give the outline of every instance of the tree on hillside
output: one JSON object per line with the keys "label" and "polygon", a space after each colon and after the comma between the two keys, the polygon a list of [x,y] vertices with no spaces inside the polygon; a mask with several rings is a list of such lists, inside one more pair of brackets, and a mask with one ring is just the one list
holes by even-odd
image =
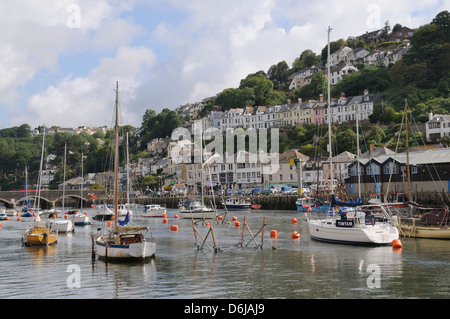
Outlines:
{"label": "tree on hillside", "polygon": [[295,59],[292,66],[292,73],[294,73],[304,68],[313,66],[314,65],[318,65],[320,62],[320,56],[316,55],[312,50],[308,49],[306,50],[305,50],[301,53],[300,57],[295,58]]}
{"label": "tree on hillside", "polygon": [[289,67],[285,60],[271,66],[269,69],[267,74],[269,79],[273,82],[274,88],[279,88],[285,86],[288,81],[289,73]]}

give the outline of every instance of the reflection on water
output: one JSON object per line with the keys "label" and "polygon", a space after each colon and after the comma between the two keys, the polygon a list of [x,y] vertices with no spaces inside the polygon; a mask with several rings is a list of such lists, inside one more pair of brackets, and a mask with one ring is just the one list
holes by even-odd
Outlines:
{"label": "reflection on water", "polygon": [[[169,224],[163,224],[162,219],[141,219],[135,216],[133,221],[149,225],[157,244],[156,258],[146,263],[108,263],[91,258],[91,233],[104,225],[100,222],[84,227],[76,227],[75,233],[59,234],[58,245],[46,247],[26,247],[21,245],[21,235],[27,224],[13,221],[5,222],[0,232],[0,270],[0,298],[222,298],[375,298],[448,298],[450,291],[448,269],[450,257],[450,241],[402,238],[403,250],[394,250],[391,246],[371,247],[330,244],[311,240],[303,217],[294,211],[263,211],[235,214],[241,222],[241,227],[235,228],[234,223],[224,224],[213,224],[215,238],[220,250],[218,254],[206,248],[202,250],[197,249],[191,221],[173,218],[177,210],[168,210]],[[258,248],[248,232],[244,231],[244,246],[237,245],[241,240],[244,214],[254,235],[260,230],[264,216],[267,224],[262,249]],[[80,287],[75,288],[68,287],[67,280],[70,275],[79,275]],[[200,234],[206,235],[209,227],[199,224],[197,228]],[[278,237],[273,239],[268,238],[271,229],[277,230]],[[293,231],[300,232],[300,239],[290,239]],[[78,265],[79,273],[70,272],[70,265]],[[178,231],[170,231],[171,224],[179,225]],[[296,224],[291,223],[292,216],[300,221]],[[255,239],[260,244],[261,236],[260,232]]]}

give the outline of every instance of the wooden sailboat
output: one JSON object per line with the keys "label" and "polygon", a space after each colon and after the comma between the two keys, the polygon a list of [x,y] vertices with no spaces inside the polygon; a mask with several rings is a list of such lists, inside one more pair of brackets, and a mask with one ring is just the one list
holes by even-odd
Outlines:
{"label": "wooden sailboat", "polygon": [[[450,223],[449,208],[446,206],[435,206],[419,204],[411,200],[410,176],[409,157],[408,132],[407,109],[407,102],[405,99],[405,106],[404,110],[405,114],[406,151],[407,165],[408,194],[408,198],[410,209],[410,216],[407,217],[397,216],[396,225],[401,236],[408,237],[422,238],[439,239],[450,239]],[[414,211],[419,213],[414,213]]]}
{"label": "wooden sailboat", "polygon": [[156,247],[156,243],[146,241],[143,231],[147,231],[149,227],[137,226],[121,226],[118,222],[118,188],[119,150],[119,144],[118,140],[119,136],[118,107],[118,83],[116,83],[115,128],[115,186],[114,209],[115,216],[113,229],[107,235],[92,235],[93,247],[100,258],[102,259],[123,261],[128,260],[143,260],[155,256]]}
{"label": "wooden sailboat", "polygon": [[[25,230],[23,236],[22,241],[26,246],[37,245],[43,245],[45,246],[55,244],[57,243],[58,235],[57,231],[52,230],[47,222],[41,221],[39,215],[38,215],[36,219],[32,225]],[[44,128],[41,156],[41,160],[39,177],[38,188],[38,209],[39,211],[40,193],[40,186],[42,174],[43,157],[44,153],[45,133],[45,126]]]}

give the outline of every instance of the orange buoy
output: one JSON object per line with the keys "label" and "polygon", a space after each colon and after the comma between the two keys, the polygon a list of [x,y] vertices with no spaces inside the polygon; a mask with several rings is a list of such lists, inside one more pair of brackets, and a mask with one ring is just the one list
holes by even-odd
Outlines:
{"label": "orange buoy", "polygon": [[295,231],[291,234],[291,238],[293,239],[297,239],[300,238],[300,234],[296,231]]}
{"label": "orange buoy", "polygon": [[170,231],[178,231],[178,226],[176,225],[171,225],[170,229],[172,230]]}
{"label": "orange buoy", "polygon": [[2,229],[2,223],[0,223],[0,229]]}
{"label": "orange buoy", "polygon": [[277,231],[275,230],[271,230],[270,233],[270,237],[273,238],[277,238]]}
{"label": "orange buoy", "polygon": [[236,215],[235,217],[234,215],[232,218],[232,221],[236,221],[237,219]]}
{"label": "orange buoy", "polygon": [[21,216],[17,217],[17,221],[21,221],[21,217],[19,217]]}
{"label": "orange buoy", "polygon": [[210,222],[207,222],[206,226],[209,227],[211,226]]}
{"label": "orange buoy", "polygon": [[308,211],[312,211],[312,208],[310,207],[309,206]]}
{"label": "orange buoy", "polygon": [[6,217],[6,221],[9,221],[11,219],[8,217]]}
{"label": "orange buoy", "polygon": [[239,221],[235,221],[235,226],[236,228],[240,227],[240,222]]}
{"label": "orange buoy", "polygon": [[219,221],[222,221],[223,219],[224,218],[220,215],[217,217]]}
{"label": "orange buoy", "polygon": [[168,219],[166,218],[163,219],[163,224],[167,224],[168,223]]}
{"label": "orange buoy", "polygon": [[174,218],[179,218],[179,216],[177,215],[175,215]]}
{"label": "orange buoy", "polygon": [[392,247],[395,248],[402,248],[402,244],[400,240],[398,239],[394,239],[392,242]]}
{"label": "orange buoy", "polygon": [[33,217],[36,217],[36,215],[37,214],[33,213]]}
{"label": "orange buoy", "polygon": [[107,227],[112,228],[112,222],[110,221],[107,222]]}
{"label": "orange buoy", "polygon": [[50,218],[56,218],[56,214],[51,214]]}
{"label": "orange buoy", "polygon": [[293,222],[294,224],[298,222],[299,221],[295,218],[292,218],[291,222],[292,220],[292,224]]}
{"label": "orange buoy", "polygon": [[163,218],[167,218],[167,214],[164,213],[162,216]]}
{"label": "orange buoy", "polygon": [[87,212],[84,212],[84,215],[87,216]]}
{"label": "orange buoy", "polygon": [[67,219],[68,217],[67,213],[66,215],[65,213],[64,218]]}

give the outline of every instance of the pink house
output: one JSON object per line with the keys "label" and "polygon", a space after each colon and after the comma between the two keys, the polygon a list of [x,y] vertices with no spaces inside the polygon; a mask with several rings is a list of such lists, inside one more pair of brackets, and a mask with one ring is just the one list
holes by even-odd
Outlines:
{"label": "pink house", "polygon": [[324,119],[326,104],[327,103],[323,101],[323,96],[324,95],[320,94],[318,103],[314,106],[313,113],[313,123],[321,125],[322,124],[324,124]]}

